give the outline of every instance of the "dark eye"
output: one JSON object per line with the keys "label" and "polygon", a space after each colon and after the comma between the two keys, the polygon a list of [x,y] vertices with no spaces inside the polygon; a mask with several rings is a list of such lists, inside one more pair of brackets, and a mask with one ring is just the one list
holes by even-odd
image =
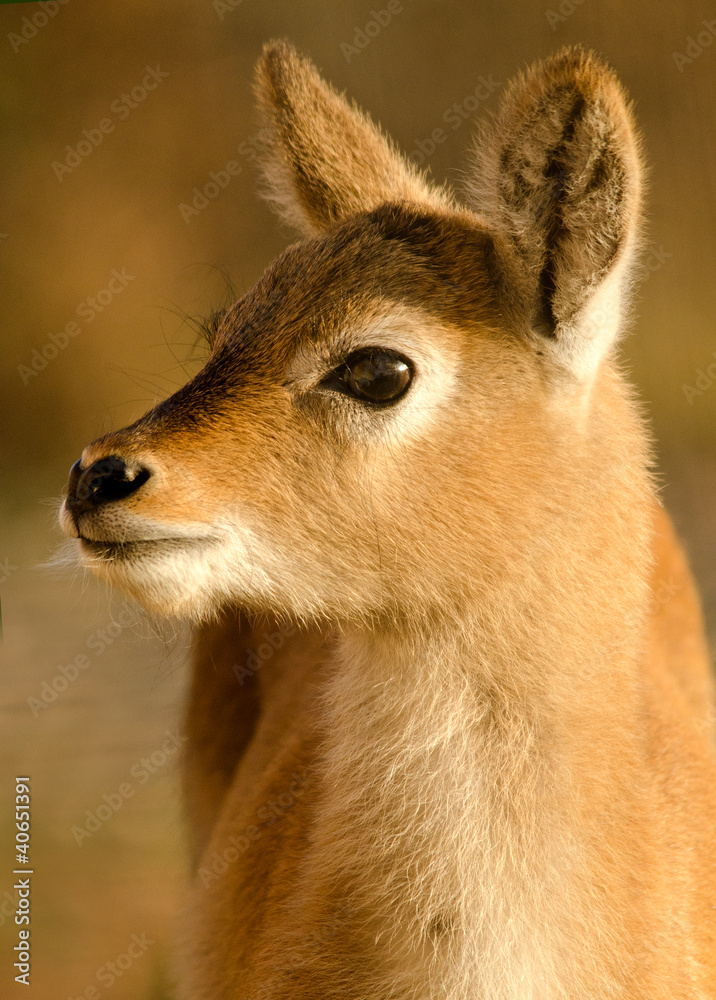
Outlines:
{"label": "dark eye", "polygon": [[413,378],[413,366],[409,360],[395,351],[379,348],[365,348],[352,353],[340,367],[334,370],[324,382],[326,386],[352,396],[357,399],[376,404],[393,404],[405,394]]}

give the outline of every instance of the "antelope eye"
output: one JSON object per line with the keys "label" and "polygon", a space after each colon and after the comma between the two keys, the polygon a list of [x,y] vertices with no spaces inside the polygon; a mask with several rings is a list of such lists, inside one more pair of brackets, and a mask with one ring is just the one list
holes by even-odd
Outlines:
{"label": "antelope eye", "polygon": [[328,385],[357,399],[376,404],[388,404],[396,402],[405,394],[413,378],[413,365],[407,358],[392,350],[377,348],[368,348],[353,352],[340,367],[330,374]]}

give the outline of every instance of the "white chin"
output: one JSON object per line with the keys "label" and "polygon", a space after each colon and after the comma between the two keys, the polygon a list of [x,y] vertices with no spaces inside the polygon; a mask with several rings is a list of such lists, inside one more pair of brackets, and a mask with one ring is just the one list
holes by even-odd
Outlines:
{"label": "white chin", "polygon": [[340,608],[340,596],[334,576],[322,575],[316,562],[266,544],[260,536],[245,528],[238,531],[231,525],[214,526],[211,534],[177,537],[156,537],[117,542],[80,540],[80,552],[84,566],[153,613],[184,618],[197,622],[213,619],[227,606],[240,606],[249,611],[266,612],[303,618],[318,618],[324,616],[328,608]]}
{"label": "white chin", "polygon": [[240,561],[229,573],[226,542],[215,538],[176,538],[172,539],[153,539],[121,543],[81,541],[80,546],[84,566],[141,604],[149,611],[166,616],[176,616],[197,621],[214,617],[222,607],[239,599],[253,603],[241,585],[241,577],[255,579],[255,574],[241,568]]}

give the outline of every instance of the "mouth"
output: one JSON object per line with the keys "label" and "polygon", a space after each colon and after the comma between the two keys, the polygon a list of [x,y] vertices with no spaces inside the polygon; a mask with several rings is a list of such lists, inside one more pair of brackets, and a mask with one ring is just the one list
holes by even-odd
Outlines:
{"label": "mouth", "polygon": [[216,538],[208,536],[199,538],[183,537],[167,537],[126,541],[101,540],[91,539],[79,535],[82,552],[106,561],[121,562],[133,561],[161,553],[167,554],[172,551],[204,548],[217,542]]}

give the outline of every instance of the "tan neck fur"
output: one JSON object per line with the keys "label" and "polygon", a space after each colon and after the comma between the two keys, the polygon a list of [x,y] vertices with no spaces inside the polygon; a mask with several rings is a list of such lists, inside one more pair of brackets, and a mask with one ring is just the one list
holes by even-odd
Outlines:
{"label": "tan neck fur", "polygon": [[[333,859],[329,882],[340,881],[368,916],[368,933],[378,935],[401,997],[428,977],[437,989],[420,995],[519,1000],[574,996],[574,986],[588,967],[590,998],[611,996],[629,970],[613,911],[638,912],[639,880],[611,874],[609,852],[614,832],[649,810],[638,791],[643,752],[637,737],[641,710],[636,671],[641,644],[639,604],[644,601],[646,564],[632,566],[608,580],[612,567],[603,567],[602,589],[594,591],[593,566],[573,564],[565,579],[544,565],[543,617],[530,619],[518,612],[527,585],[519,573],[474,609],[459,631],[430,622],[412,631],[398,627],[345,633],[338,646],[336,671],[326,697],[325,792],[317,821],[317,857]],[[318,895],[329,892],[324,871],[310,872]],[[393,913],[391,925],[373,926],[370,914]],[[643,843],[632,867],[646,879]],[[571,565],[558,550],[552,552],[553,566]],[[631,510],[630,531],[646,530]],[[579,548],[586,553],[591,545],[583,535]]]}

